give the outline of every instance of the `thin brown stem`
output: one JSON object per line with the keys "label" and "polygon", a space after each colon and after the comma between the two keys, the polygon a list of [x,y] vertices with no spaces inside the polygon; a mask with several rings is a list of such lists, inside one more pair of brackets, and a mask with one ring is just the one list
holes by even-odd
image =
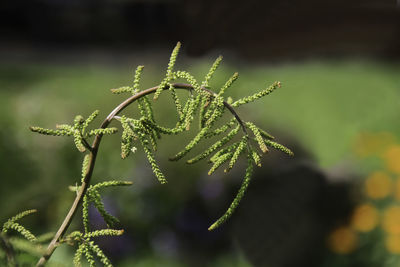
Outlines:
{"label": "thin brown stem", "polygon": [[84,146],[84,147],[90,151],[92,149],[92,145],[91,147],[90,145],[85,138],[82,138],[82,142]]}
{"label": "thin brown stem", "polygon": [[[72,221],[73,218],[76,213],[78,208],[81,203],[90,184],[100,143],[103,135],[96,135],[94,140],[90,148],[89,161],[86,173],[82,184],[70,209],[63,222],[48,246],[45,252],[39,260],[36,266],[44,266],[59,244]],[[128,98],[117,106],[106,118],[99,127],[104,129],[108,127],[113,118],[132,103],[137,100],[147,95],[155,92],[159,88],[156,86],[139,92],[136,94]],[[234,110],[231,105],[224,101],[225,107],[233,114],[245,133],[247,134],[244,124],[238,115]],[[177,89],[194,90],[193,86],[189,84],[179,83],[175,83],[171,85]],[[206,91],[214,96],[216,95],[211,91],[203,87],[202,90]],[[168,86],[162,89],[167,89],[170,87]]]}
{"label": "thin brown stem", "polygon": [[12,245],[10,243],[6,236],[1,233],[0,234],[0,246],[4,251],[6,253],[7,261],[7,266],[9,266],[18,267],[18,263],[15,260],[15,252]]}

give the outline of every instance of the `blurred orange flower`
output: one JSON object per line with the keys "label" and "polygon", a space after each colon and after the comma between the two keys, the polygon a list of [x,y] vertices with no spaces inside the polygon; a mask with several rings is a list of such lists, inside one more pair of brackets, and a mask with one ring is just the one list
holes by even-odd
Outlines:
{"label": "blurred orange flower", "polygon": [[386,150],[383,156],[384,157],[387,169],[397,174],[400,174],[400,145],[392,145]]}
{"label": "blurred orange flower", "polygon": [[351,228],[347,227],[340,227],[331,233],[328,239],[328,247],[334,252],[340,254],[348,254],[352,252],[356,249],[358,241],[358,238],[356,234]]}
{"label": "blurred orange flower", "polygon": [[389,145],[393,143],[395,138],[393,134],[388,132],[374,133],[369,133],[365,132],[358,135],[353,148],[356,155],[360,157],[365,157],[370,156],[375,154],[379,154]]}
{"label": "blurred orange flower", "polygon": [[353,215],[351,223],[352,228],[360,232],[368,232],[372,230],[377,226],[379,219],[379,215],[378,211],[373,205],[369,204],[362,204],[355,208]]}
{"label": "blurred orange flower", "polygon": [[386,173],[381,171],[377,171],[370,174],[365,182],[365,186],[366,194],[369,197],[373,199],[378,199],[383,198],[387,196],[391,193],[392,187],[392,182],[390,178]]}
{"label": "blurred orange flower", "polygon": [[385,231],[390,234],[400,234],[400,206],[396,205],[395,206],[391,206],[384,211],[383,218],[382,226]]}

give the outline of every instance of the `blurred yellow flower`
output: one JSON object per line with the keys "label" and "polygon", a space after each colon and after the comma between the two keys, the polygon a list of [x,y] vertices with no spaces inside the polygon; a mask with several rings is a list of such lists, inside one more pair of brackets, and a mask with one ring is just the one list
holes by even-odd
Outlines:
{"label": "blurred yellow flower", "polygon": [[375,154],[379,154],[389,145],[393,143],[395,138],[393,134],[388,132],[375,133],[371,133],[363,132],[365,133],[360,133],[357,137],[353,148],[356,155],[360,157],[365,157],[370,156]]}
{"label": "blurred yellow flower", "polygon": [[370,174],[365,182],[365,186],[366,194],[369,197],[373,199],[378,199],[383,198],[387,196],[391,193],[392,187],[392,182],[390,178],[386,173],[379,171]]}
{"label": "blurred yellow flower", "polygon": [[388,251],[394,254],[400,254],[400,235],[396,234],[397,235],[389,235],[387,236],[385,241],[385,245]]}
{"label": "blurred yellow flower", "polygon": [[400,174],[400,145],[392,145],[386,150],[383,156],[386,164],[387,169],[397,174]]}
{"label": "blurred yellow flower", "polygon": [[385,231],[390,234],[400,234],[400,206],[396,205],[397,206],[392,206],[388,208],[384,211],[383,218],[382,226]]}
{"label": "blurred yellow flower", "polygon": [[395,182],[394,191],[394,198],[399,201],[400,201],[400,177],[398,177]]}
{"label": "blurred yellow flower", "polygon": [[352,228],[346,227],[340,227],[333,231],[330,235],[328,239],[328,246],[331,250],[332,251],[338,254],[348,254],[352,252],[356,249],[358,240],[358,238],[355,232],[350,229]]}
{"label": "blurred yellow flower", "polygon": [[379,214],[377,210],[373,205],[369,204],[362,204],[355,208],[352,219],[351,224],[352,228],[358,231],[363,232],[368,232],[372,230],[377,226],[379,219]]}

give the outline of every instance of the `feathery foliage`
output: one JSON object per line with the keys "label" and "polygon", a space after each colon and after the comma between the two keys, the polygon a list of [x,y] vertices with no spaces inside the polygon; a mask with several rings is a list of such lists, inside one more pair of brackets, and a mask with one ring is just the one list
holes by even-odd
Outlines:
{"label": "feathery foliage", "polygon": [[[131,182],[117,181],[109,181],[90,185],[91,178],[99,144],[103,135],[117,133],[117,128],[107,127],[113,118],[121,124],[122,131],[121,138],[121,158],[125,159],[136,151],[137,147],[142,147],[153,173],[161,184],[168,183],[156,159],[154,153],[157,149],[158,140],[164,135],[176,135],[190,129],[197,115],[199,128],[192,140],[170,159],[174,161],[182,159],[201,143],[205,139],[216,138],[213,144],[186,162],[192,164],[208,158],[208,162],[212,164],[208,174],[210,175],[226,163],[225,173],[233,169],[242,154],[246,154],[247,166],[241,187],[226,212],[215,222],[208,229],[213,230],[225,222],[233,213],[241,201],[250,182],[254,165],[261,166],[261,155],[268,153],[268,146],[293,156],[292,151],[272,139],[275,138],[251,122],[244,122],[237,112],[236,107],[252,102],[269,94],[281,86],[281,82],[275,82],[263,90],[235,101],[225,94],[238,78],[238,73],[234,73],[220,88],[218,92],[212,90],[210,82],[222,60],[221,56],[217,58],[201,82],[187,71],[174,69],[181,44],[178,42],[171,54],[166,73],[158,86],[144,90],[140,89],[140,82],[143,71],[143,66],[137,66],[134,76],[133,85],[110,90],[115,94],[128,93],[132,95],[112,111],[98,128],[87,130],[89,125],[100,112],[96,110],[86,119],[79,115],[75,117],[73,124],[66,124],[58,125],[56,130],[37,127],[29,127],[34,132],[47,135],[60,136],[73,136],[76,148],[81,152],[89,151],[83,158],[80,183],[69,188],[76,193],[76,199],[74,203],[82,203],[82,217],[83,231],[74,231],[63,237],[70,223],[78,205],[73,204],[64,222],[50,244],[44,256],[38,261],[38,266],[43,266],[56,248],[58,243],[65,243],[78,246],[73,259],[74,266],[81,266],[81,258],[85,257],[90,266],[96,266],[96,257],[104,266],[112,266],[109,260],[101,249],[94,243],[93,238],[101,236],[118,236],[123,234],[123,230],[113,229],[118,222],[117,218],[107,212],[100,194],[100,190],[107,187],[131,185]],[[175,127],[169,128],[157,122],[152,106],[153,102],[146,96],[154,92],[153,100],[157,99],[163,92],[170,94],[176,110],[176,122]],[[109,228],[90,231],[89,210],[90,205],[94,206],[101,215]],[[3,232],[13,228],[29,240],[34,241],[35,237],[15,221],[29,213],[14,216],[3,228]],[[136,118],[128,113],[118,116],[120,112],[133,102],[137,103],[140,113]],[[175,91],[179,89],[189,90],[189,97],[182,101]],[[227,112],[231,114],[226,122],[221,122],[221,117]],[[89,146],[88,139],[95,136],[93,144]],[[173,83],[177,80],[185,83]]]}
{"label": "feathery foliage", "polygon": [[74,136],[74,143],[76,147],[80,152],[84,152],[88,149],[91,150],[91,146],[87,143],[87,139],[91,137],[96,135],[113,134],[119,130],[116,128],[104,128],[94,129],[87,132],[87,128],[92,121],[96,118],[100,111],[96,110],[85,120],[80,114],[74,118],[74,124],[70,125],[66,124],[56,125],[57,130],[50,129],[46,129],[41,127],[31,126],[30,129],[31,131],[46,135],[61,136]]}
{"label": "feathery foliage", "polygon": [[[111,263],[104,253],[92,240],[92,238],[104,236],[117,236],[122,235],[124,231],[110,228],[115,226],[119,221],[117,218],[107,212],[100,195],[99,190],[107,187],[128,186],[132,184],[131,182],[112,180],[98,183],[94,185],[89,186],[83,199],[82,218],[84,228],[84,232],[76,231],[68,235],[63,242],[70,244],[78,243],[78,247],[73,260],[74,266],[81,266],[81,258],[83,254],[90,266],[95,266],[95,260],[94,255],[98,257],[105,266],[112,266]],[[91,202],[103,218],[109,228],[105,229],[90,231],[89,220],[89,205]],[[71,187],[72,192],[78,188]]]}
{"label": "feathery foliage", "polygon": [[[4,223],[1,231],[0,232],[0,249],[3,249],[5,253],[0,255],[0,263],[1,267],[5,260],[8,266],[17,266],[20,260],[23,264],[24,255],[31,255],[37,257],[41,256],[45,251],[41,243],[48,241],[49,237],[52,237],[53,233],[48,233],[37,237],[24,227],[18,221],[26,216],[36,212],[36,210],[32,209],[21,212],[9,219]],[[20,236],[10,236],[10,232],[14,232],[13,231],[17,232]]]}
{"label": "feathery foliage", "polygon": [[14,230],[18,232],[24,237],[28,240],[33,242],[36,241],[36,237],[28,230],[18,223],[16,222],[19,220],[28,215],[36,212],[37,211],[33,209],[31,210],[27,210],[20,213],[16,215],[3,224],[3,227],[1,232],[5,234],[10,230]]}
{"label": "feathery foliage", "polygon": [[[270,93],[281,86],[281,82],[275,82],[270,86],[263,90],[250,96],[245,97],[233,102],[231,98],[223,98],[226,92],[238,78],[238,73],[234,73],[224,84],[216,94],[210,89],[209,82],[222,61],[222,57],[218,57],[200,84],[195,77],[186,71],[174,71],[174,66],[181,46],[179,42],[172,52],[166,74],[153,96],[156,100],[163,91],[170,92],[177,111],[178,120],[175,128],[168,128],[158,124],[153,118],[149,119],[144,112],[141,112],[142,117],[138,119],[131,118],[124,116],[115,118],[121,122],[123,130],[121,145],[121,154],[124,159],[128,156],[133,146],[133,141],[138,139],[143,148],[154,173],[161,183],[166,183],[165,177],[161,171],[152,152],[151,147],[155,148],[157,139],[153,133],[156,132],[158,136],[176,134],[189,129],[198,111],[200,129],[194,137],[183,149],[170,159],[175,161],[184,157],[204,139],[218,136],[230,129],[229,133],[218,140],[212,145],[194,158],[187,160],[187,163],[192,164],[209,157],[213,165],[209,171],[209,176],[225,163],[230,162],[224,172],[231,171],[241,154],[245,153],[249,163],[261,166],[261,156],[253,146],[252,140],[256,141],[262,153],[268,153],[268,146],[292,155],[291,151],[279,143],[271,141],[272,136],[251,122],[244,123],[233,108],[256,100]],[[183,105],[176,95],[177,84],[170,83],[178,79],[184,79],[192,93]],[[215,122],[219,120],[227,109],[232,114],[232,118],[227,122],[218,128],[214,127]],[[240,197],[235,198],[234,203],[238,204],[250,180],[250,175],[248,170],[244,179],[248,179],[246,186],[241,188]],[[239,133],[243,133],[240,140],[228,145]],[[136,71],[135,81],[140,80],[141,71]],[[231,214],[233,206],[225,212]],[[209,229],[217,227],[219,223]],[[135,83],[135,88],[140,87]],[[252,133],[251,137],[248,131]]]}

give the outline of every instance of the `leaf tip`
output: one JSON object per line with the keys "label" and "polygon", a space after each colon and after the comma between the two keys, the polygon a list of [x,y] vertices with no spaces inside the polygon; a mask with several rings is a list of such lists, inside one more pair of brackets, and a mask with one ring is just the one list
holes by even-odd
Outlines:
{"label": "leaf tip", "polygon": [[216,223],[212,224],[208,229],[208,231],[212,231],[216,229],[218,226]]}

